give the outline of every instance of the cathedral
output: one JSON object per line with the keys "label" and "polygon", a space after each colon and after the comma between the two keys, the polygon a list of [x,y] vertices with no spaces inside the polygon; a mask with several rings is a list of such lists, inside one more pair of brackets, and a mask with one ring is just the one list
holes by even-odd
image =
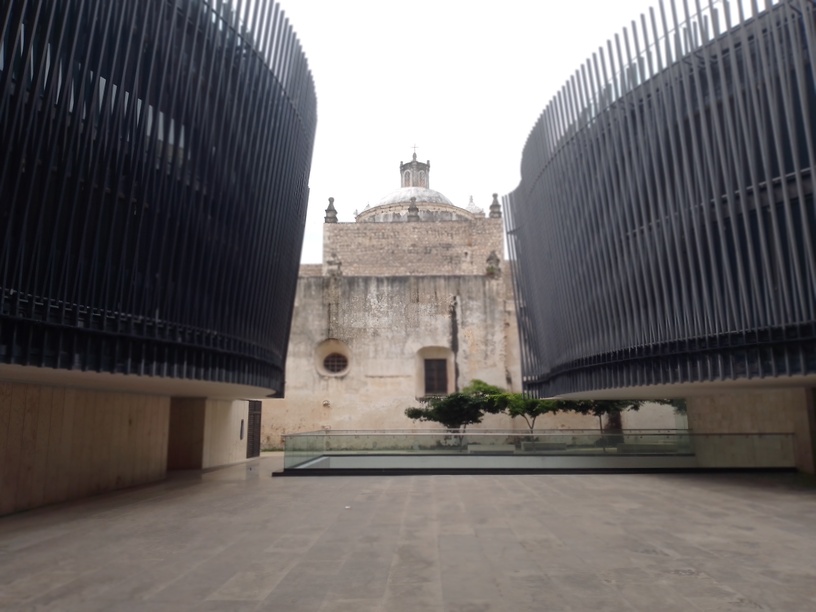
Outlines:
{"label": "cathedral", "polygon": [[[425,426],[405,418],[404,410],[424,397],[455,392],[477,378],[516,392],[521,390],[518,334],[510,275],[503,257],[503,229],[501,208],[495,193],[487,214],[471,202],[465,207],[455,206],[445,195],[429,187],[430,162],[419,162],[414,153],[412,161],[400,164],[400,187],[360,213],[349,223],[338,222],[333,197],[326,210],[323,239],[323,263],[300,267],[287,360],[285,398],[264,400],[263,442],[266,447],[280,447],[282,434],[316,430],[403,429]],[[505,429],[524,426],[503,415],[488,415],[481,427]]]}

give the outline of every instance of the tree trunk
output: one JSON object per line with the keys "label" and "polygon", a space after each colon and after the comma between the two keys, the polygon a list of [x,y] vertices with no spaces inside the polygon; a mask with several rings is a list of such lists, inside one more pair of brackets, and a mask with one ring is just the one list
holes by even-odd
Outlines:
{"label": "tree trunk", "polygon": [[606,433],[605,431],[609,444],[616,444],[623,442],[623,437],[622,414],[620,411],[616,411],[607,413]]}
{"label": "tree trunk", "polygon": [[620,433],[623,431],[622,422],[622,417],[621,412],[610,412],[607,416],[607,420],[606,431],[609,433]]}

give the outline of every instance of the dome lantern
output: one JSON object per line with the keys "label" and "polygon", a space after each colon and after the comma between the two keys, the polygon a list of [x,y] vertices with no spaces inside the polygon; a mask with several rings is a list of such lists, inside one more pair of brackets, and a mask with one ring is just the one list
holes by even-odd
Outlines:
{"label": "dome lantern", "polygon": [[429,178],[430,162],[423,163],[418,161],[414,151],[412,161],[404,164],[400,161],[401,187],[417,187],[429,189]]}

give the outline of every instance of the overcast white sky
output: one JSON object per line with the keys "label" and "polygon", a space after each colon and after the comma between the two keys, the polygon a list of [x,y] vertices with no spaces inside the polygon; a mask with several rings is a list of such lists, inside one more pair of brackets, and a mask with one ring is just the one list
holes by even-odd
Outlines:
{"label": "overcast white sky", "polygon": [[322,223],[329,196],[334,197],[340,221],[353,221],[353,214],[400,186],[399,163],[410,160],[416,144],[418,160],[431,162],[430,187],[445,194],[455,205],[466,206],[471,195],[478,206],[487,210],[493,193],[506,194],[518,185],[521,150],[540,112],[568,78],[602,44],[658,2],[654,0],[508,0],[492,3],[476,0],[279,0],[303,45],[315,82],[318,101],[318,123],[310,183],[311,191],[302,262],[319,263],[322,257]]}

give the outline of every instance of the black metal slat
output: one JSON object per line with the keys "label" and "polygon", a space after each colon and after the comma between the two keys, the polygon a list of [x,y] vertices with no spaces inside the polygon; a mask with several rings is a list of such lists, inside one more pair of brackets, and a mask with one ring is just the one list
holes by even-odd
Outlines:
{"label": "black metal slat", "polygon": [[0,211],[2,215],[0,361],[7,363],[171,376],[255,385],[281,392],[288,332],[304,223],[316,114],[315,88],[299,43],[276,3],[258,6],[199,0],[65,0],[10,0],[0,15],[0,45],[5,57],[0,73]]}
{"label": "black metal slat", "polygon": [[694,0],[669,1],[631,25],[631,30],[602,47],[547,106],[532,131],[523,151],[521,183],[504,201],[522,350],[523,379],[529,392],[544,395],[640,385],[816,373],[814,237],[816,233],[813,194],[813,108],[816,103],[814,56],[816,23],[813,0],[779,0],[746,15],[744,4]]}

